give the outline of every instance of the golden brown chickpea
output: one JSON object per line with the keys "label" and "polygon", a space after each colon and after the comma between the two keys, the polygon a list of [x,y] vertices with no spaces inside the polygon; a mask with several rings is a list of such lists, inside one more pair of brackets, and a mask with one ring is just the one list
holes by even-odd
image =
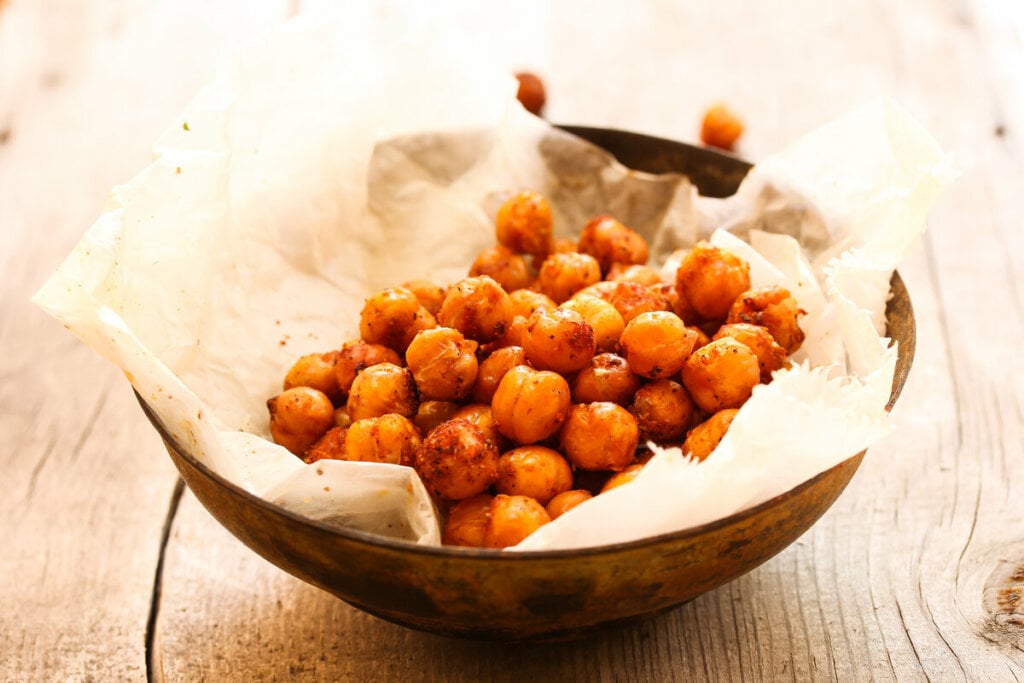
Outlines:
{"label": "golden brown chickpea", "polygon": [[762,384],[770,381],[772,372],[783,367],[786,359],[786,350],[778,344],[765,327],[743,323],[729,323],[721,327],[712,338],[717,339],[725,337],[730,337],[742,343],[752,350],[757,356],[761,373],[760,377]]}
{"label": "golden brown chickpea", "polygon": [[551,521],[546,509],[537,501],[527,496],[497,494],[491,502],[490,513],[484,536],[484,546],[491,548],[503,548],[513,546],[519,543],[541,526]]}
{"label": "golden brown chickpea", "polygon": [[379,417],[354,421],[348,430],[344,445],[345,459],[352,461],[377,462],[413,466],[415,454],[421,443],[420,435],[414,424],[405,417],[395,414],[390,414]]}
{"label": "golden brown chickpea", "polygon": [[580,314],[569,309],[557,308],[555,309],[538,309],[529,318],[526,333],[522,341],[522,346],[531,364],[536,368],[554,371],[565,374],[574,372],[586,367],[595,352],[596,348],[593,330]]}
{"label": "golden brown chickpea", "polygon": [[596,258],[600,264],[602,272],[607,273],[614,263],[637,264],[645,264],[649,255],[648,245],[641,235],[610,216],[597,216],[589,221],[584,227],[579,238],[579,250]]}
{"label": "golden brown chickpea", "polygon": [[655,287],[646,287],[637,283],[626,281],[621,281],[616,283],[615,289],[612,293],[609,301],[616,309],[627,324],[638,315],[642,313],[656,311],[667,311],[671,308],[668,299]]}
{"label": "golden brown chickpea", "polygon": [[550,206],[545,198],[534,192],[521,192],[508,199],[500,208],[495,219],[497,242],[517,253],[526,253],[543,259],[551,252],[553,245],[553,221]]}
{"label": "golden brown chickpea", "polygon": [[671,376],[680,372],[697,339],[697,335],[675,314],[665,311],[655,311],[640,314],[627,324],[620,338],[621,351],[633,372],[648,379],[657,379]]}
{"label": "golden brown chickpea", "polygon": [[713,341],[694,352],[687,360],[682,372],[683,383],[695,403],[703,410],[710,413],[729,408],[738,408],[749,398],[754,387],[760,383],[760,368],[757,355],[743,344],[728,336]]}
{"label": "golden brown chickpea", "polygon": [[461,405],[455,402],[445,401],[423,401],[419,406],[413,421],[422,435],[426,435],[441,423],[453,418],[457,412],[461,409]]}
{"label": "golden brown chickpea", "polygon": [[638,476],[644,465],[640,463],[636,463],[615,474],[613,474],[606,482],[599,493],[603,493],[633,481]]}
{"label": "golden brown chickpea", "polygon": [[611,281],[629,281],[638,283],[648,287],[659,286],[663,284],[660,274],[654,269],[644,265],[629,264],[621,263],[613,263],[607,274],[605,279]]}
{"label": "golden brown chickpea", "polygon": [[463,419],[467,420],[479,428],[487,439],[493,443],[500,452],[507,444],[506,440],[500,431],[494,418],[491,406],[483,404],[470,404],[460,408],[451,419]]}
{"label": "golden brown chickpea", "polygon": [[486,249],[479,254],[470,269],[469,275],[473,277],[486,275],[492,278],[508,293],[528,287],[534,279],[528,263],[522,256],[502,245],[497,245]]}
{"label": "golden brown chickpea", "polygon": [[600,402],[587,404],[577,404],[572,407],[560,434],[561,449],[575,467],[586,470],[602,470],[621,471],[634,462],[639,436],[637,420],[626,409],[614,403]]}
{"label": "golden brown chickpea", "polygon": [[413,373],[421,398],[433,400],[452,401],[460,400],[469,394],[476,379],[478,368],[476,355],[477,343],[467,339],[457,330],[445,326],[419,332],[411,342],[405,354],[407,367]]}
{"label": "golden brown chickpea", "polygon": [[496,488],[497,492],[509,495],[522,495],[532,497],[544,506],[555,496],[571,489],[573,482],[573,474],[570,465],[559,452],[542,446],[530,445],[509,450],[500,456],[498,468],[499,472]]}
{"label": "golden brown chickpea", "polygon": [[727,409],[717,412],[705,421],[699,424],[689,431],[681,448],[684,454],[688,454],[700,461],[705,460],[714,450],[724,436],[734,418],[738,412],[738,409]]}
{"label": "golden brown chickpea", "polygon": [[442,544],[466,547],[484,547],[484,535],[490,514],[492,496],[488,494],[481,494],[459,501],[449,512],[442,538]]}
{"label": "golden brown chickpea", "polygon": [[338,354],[335,363],[335,372],[340,394],[346,397],[349,392],[356,375],[367,367],[381,363],[402,364],[401,357],[394,350],[380,344],[370,344],[360,340],[344,343]]}
{"label": "golden brown chickpea", "polygon": [[573,298],[561,304],[561,308],[572,310],[580,314],[593,330],[595,339],[595,351],[600,352],[614,351],[618,346],[619,339],[625,327],[625,322],[615,307],[606,301],[595,296],[585,296],[577,298]]}
{"label": "golden brown chickpea", "polygon": [[267,401],[270,418],[270,430],[274,441],[301,457],[329,429],[334,426],[334,407],[330,400],[324,393],[312,388],[300,386],[286,390]]}
{"label": "golden brown chickpea", "polygon": [[551,309],[556,307],[555,302],[549,297],[537,291],[529,289],[519,289],[510,293],[509,297],[512,303],[514,315],[528,318],[536,309],[541,307]]}
{"label": "golden brown chickpea", "polygon": [[518,444],[524,445],[541,441],[557,433],[566,419],[570,406],[570,390],[565,378],[553,372],[535,370],[527,366],[516,366],[509,370],[502,379],[491,403],[493,415],[502,434]]}
{"label": "golden brown chickpea", "polygon": [[345,460],[345,452],[346,429],[342,427],[334,427],[325,432],[305,453],[304,462],[310,464],[324,459]]}
{"label": "golden brown chickpea", "polygon": [[516,73],[515,76],[518,82],[517,99],[527,111],[536,116],[541,116],[546,102],[546,92],[542,81],[538,76],[531,72],[522,71]]}
{"label": "golden brown chickpea", "polygon": [[712,106],[707,110],[702,120],[700,136],[703,145],[713,146],[728,151],[732,151],[736,142],[743,133],[743,122],[723,104],[719,103]]}
{"label": "golden brown chickpea", "polygon": [[612,353],[603,353],[594,356],[588,365],[576,375],[572,385],[572,398],[575,403],[612,402],[622,405],[629,405],[641,384],[640,377],[633,372],[624,358]]}
{"label": "golden brown chickpea", "polygon": [[336,376],[335,363],[338,356],[337,350],[324,353],[315,353],[302,356],[294,363],[287,373],[283,383],[283,389],[286,390],[298,386],[306,386],[319,390],[333,400],[340,393]]}
{"label": "golden brown chickpea", "polygon": [[799,317],[806,313],[785,288],[776,286],[745,291],[738,297],[728,313],[727,323],[747,323],[765,327],[777,343],[783,347],[787,353],[792,354],[800,347],[804,339],[804,332],[798,325]]}
{"label": "golden brown chickpea", "polygon": [[584,489],[574,489],[559,494],[550,500],[546,506],[547,511],[552,520],[556,519],[571,509],[592,498],[592,494],[588,491]]}
{"label": "golden brown chickpea", "polygon": [[595,297],[610,302],[614,291],[617,289],[618,283],[613,281],[601,281],[578,291],[570,298],[574,300],[586,297]]}
{"label": "golden brown chickpea", "polygon": [[416,453],[415,467],[427,488],[437,497],[448,500],[459,500],[483,493],[496,481],[498,473],[498,451],[477,426],[465,419],[452,419],[436,427],[423,441]]}
{"label": "golden brown chickpea", "polygon": [[[750,287],[749,265],[742,259],[705,241],[701,241],[685,256],[677,271],[676,284],[680,299],[684,299],[701,319],[711,321],[723,321],[735,300]],[[692,323],[696,321],[683,317]]]}
{"label": "golden brown chickpea", "polygon": [[637,420],[644,441],[650,440],[659,443],[681,439],[693,420],[694,410],[693,402],[681,384],[667,379],[661,379],[642,386],[636,393],[630,410]]}
{"label": "golden brown chickpea", "polygon": [[601,272],[597,260],[591,256],[576,252],[552,254],[545,259],[539,270],[538,284],[541,292],[557,303],[565,302],[577,291],[601,281]]}
{"label": "golden brown chickpea", "polygon": [[457,329],[466,337],[481,343],[485,343],[502,337],[512,322],[514,314],[509,296],[496,281],[488,276],[463,279],[449,289],[437,318],[440,325]]}
{"label": "golden brown chickpea", "polygon": [[472,391],[473,400],[479,403],[490,404],[501,380],[510,369],[518,365],[527,365],[526,352],[519,346],[509,346],[496,350],[480,363],[475,384]]}
{"label": "golden brown chickpea", "polygon": [[353,421],[394,413],[410,418],[416,414],[419,404],[418,392],[414,378],[408,369],[389,363],[380,363],[368,367],[358,374],[352,384],[347,403],[347,410]]}
{"label": "golden brown chickpea", "polygon": [[368,298],[365,303],[360,316],[360,334],[364,342],[383,345],[402,353],[418,331],[436,326],[435,318],[420,304],[419,300],[413,292],[400,286],[384,290]]}
{"label": "golden brown chickpea", "polygon": [[445,296],[446,290],[440,286],[428,280],[412,280],[404,283],[400,286],[410,291],[416,296],[420,303],[431,315],[436,317]]}
{"label": "golden brown chickpea", "polygon": [[555,238],[553,246],[552,253],[561,253],[578,252],[578,245],[577,241],[569,238]]}

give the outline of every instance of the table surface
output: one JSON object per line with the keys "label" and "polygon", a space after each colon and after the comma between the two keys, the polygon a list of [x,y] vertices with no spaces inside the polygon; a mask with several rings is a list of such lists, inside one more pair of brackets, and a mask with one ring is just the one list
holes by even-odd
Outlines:
{"label": "table surface", "polygon": [[[1024,369],[1019,341],[1024,337],[1024,240],[1018,204],[1024,195],[1024,10],[1019,2],[914,0],[675,3],[652,0],[599,11],[586,2],[522,2],[509,15],[471,3],[425,12],[425,21],[460,22],[511,68],[528,66],[543,75],[549,88],[549,120],[621,128],[692,141],[703,109],[721,99],[748,122],[739,152],[755,162],[819,124],[877,95],[894,96],[954,155],[962,174],[933,209],[927,233],[900,268],[917,309],[917,363],[893,416],[895,430],[874,448],[838,503],[796,543],[748,575],[653,620],[576,643],[511,647],[453,641],[404,629],[368,616],[267,564],[224,531],[180,484],[167,455],[120,374],[27,301],[100,212],[110,187],[128,179],[151,159],[151,144],[233,45],[301,10],[298,2],[5,0],[0,2],[0,432],[0,538],[0,680],[530,680],[809,680],[1023,680],[1024,668]],[[363,20],[385,22],[397,5],[379,4]]]}

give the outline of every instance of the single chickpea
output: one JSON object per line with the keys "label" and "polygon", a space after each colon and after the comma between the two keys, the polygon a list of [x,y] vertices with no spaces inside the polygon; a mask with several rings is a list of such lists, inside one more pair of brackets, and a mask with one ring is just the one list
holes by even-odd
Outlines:
{"label": "single chickpea", "polygon": [[508,293],[528,287],[534,281],[528,262],[521,256],[502,244],[487,248],[481,252],[471,266],[469,273],[470,277],[485,276],[491,277]]}
{"label": "single chickpea", "polygon": [[638,476],[644,465],[640,463],[636,463],[623,470],[612,475],[605,483],[600,492],[603,493],[633,481]]}
{"label": "single chickpea", "polygon": [[405,417],[395,414],[389,414],[379,417],[357,420],[350,426],[344,443],[345,459],[352,461],[377,462],[413,466],[416,453],[421,444],[420,434],[414,424]]}
{"label": "single chickpea", "polygon": [[596,348],[593,330],[580,314],[568,309],[537,309],[529,319],[526,333],[522,341],[522,346],[530,363],[535,367],[565,374],[577,371],[586,366],[595,353]]}
{"label": "single chickpea", "polygon": [[721,327],[716,333],[713,338],[717,340],[724,337],[730,337],[745,345],[753,351],[758,359],[761,382],[765,383],[770,381],[772,372],[783,367],[786,359],[786,350],[778,344],[766,328],[746,323],[729,323]]}
{"label": "single chickpea", "polygon": [[361,340],[345,342],[339,351],[335,363],[335,372],[340,395],[347,396],[357,374],[366,368],[381,363],[402,364],[401,357],[393,349],[377,344],[370,344]]}
{"label": "single chickpea", "polygon": [[477,426],[465,419],[452,419],[436,427],[423,441],[415,456],[415,468],[426,486],[435,496],[447,500],[459,500],[483,493],[496,481],[498,473],[498,451]]}
{"label": "single chickpea", "polygon": [[702,144],[719,148],[728,151],[732,151],[736,142],[742,134],[744,127],[741,120],[723,104],[719,103],[710,107],[706,112],[702,120],[700,136]]}
{"label": "single chickpea", "polygon": [[345,443],[347,430],[342,427],[332,427],[319,438],[305,453],[304,462],[310,464],[324,459],[345,460]]}
{"label": "single chickpea", "polygon": [[514,74],[518,82],[517,99],[527,111],[536,116],[541,116],[546,102],[546,93],[544,85],[541,79],[535,73],[523,71]]}
{"label": "single chickpea", "polygon": [[614,351],[618,347],[619,339],[625,327],[625,322],[615,307],[606,301],[594,296],[586,296],[577,298],[573,298],[561,304],[561,308],[574,311],[580,314],[593,330],[595,339],[595,351],[600,352]]}
{"label": "single chickpea", "polygon": [[603,353],[594,356],[587,367],[580,371],[574,379],[572,386],[572,397],[574,402],[579,403],[612,402],[621,405],[628,405],[641,385],[640,377],[631,370],[626,360],[620,356],[610,353]]}
{"label": "single chickpea", "polygon": [[416,414],[419,404],[418,390],[412,374],[408,369],[389,363],[380,363],[369,367],[358,374],[352,384],[347,403],[347,410],[353,421],[394,413],[410,418]]}
{"label": "single chickpea", "polygon": [[662,443],[681,439],[693,420],[694,404],[684,388],[677,382],[665,379],[660,379],[643,386],[636,392],[630,411],[635,416],[641,432],[641,436],[645,442],[649,440]]}
{"label": "single chickpea", "polygon": [[500,208],[495,219],[497,242],[517,253],[526,253],[543,259],[551,252],[553,245],[553,221],[550,206],[545,198],[534,192],[521,192],[508,199]]}
{"label": "single chickpea", "polygon": [[448,401],[435,401],[430,400],[421,402],[413,421],[422,435],[426,435],[441,423],[453,418],[462,407],[459,403]]}
{"label": "single chickpea", "polygon": [[739,409],[725,409],[714,414],[710,418],[694,427],[689,431],[681,448],[684,454],[688,454],[699,461],[705,460],[715,449],[724,436]]}
{"label": "single chickpea", "polygon": [[595,297],[610,302],[614,291],[617,289],[618,283],[614,281],[608,281],[602,280],[602,281],[581,289],[572,295],[571,300],[587,297]]}
{"label": "single chickpea", "polygon": [[786,288],[775,286],[744,291],[735,301],[728,313],[727,323],[747,323],[765,327],[777,343],[785,349],[786,353],[792,354],[802,345],[805,335],[798,323],[799,317],[807,313],[798,304]]}
{"label": "single chickpea", "polygon": [[602,272],[607,273],[614,263],[637,264],[644,264],[648,261],[649,251],[646,241],[635,231],[610,216],[597,216],[589,221],[584,227],[579,238],[579,250],[596,258],[600,264]]}
{"label": "single chickpea", "polygon": [[451,419],[465,419],[479,428],[484,435],[500,452],[507,444],[505,438],[499,430],[490,405],[480,404],[470,404],[460,408]]}
{"label": "single chickpea", "polygon": [[556,519],[571,509],[592,498],[592,494],[588,491],[584,489],[573,489],[559,494],[552,498],[545,507],[552,520]]}
{"label": "single chickpea", "polygon": [[524,445],[541,441],[557,433],[567,417],[570,406],[570,390],[565,378],[553,372],[535,370],[527,366],[516,366],[509,370],[502,379],[491,403],[493,415],[502,434],[518,444]]}
{"label": "single chickpea", "polygon": [[634,462],[639,437],[638,422],[628,411],[615,403],[601,402],[573,405],[560,434],[560,445],[569,460],[575,467],[586,470],[604,470],[621,471]]}
{"label": "single chickpea", "polygon": [[460,501],[451,508],[448,515],[442,537],[442,544],[465,547],[483,547],[485,530],[489,519],[492,496],[488,494],[480,494]]}
{"label": "single chickpea", "polygon": [[508,371],[513,367],[527,364],[526,354],[521,346],[508,346],[494,351],[480,363],[476,379],[472,391],[473,400],[479,403],[490,404],[501,380]]}
{"label": "single chickpea", "polygon": [[541,526],[551,521],[546,509],[537,501],[527,496],[497,494],[491,502],[490,513],[484,536],[484,546],[491,548],[503,548],[513,546],[519,543]]}
{"label": "single chickpea", "polygon": [[405,354],[407,366],[415,379],[421,398],[433,400],[454,401],[464,398],[471,391],[478,372],[478,362],[475,354],[478,344],[474,341],[465,339],[458,330],[444,326],[420,332],[414,337]]}
{"label": "single chickpea", "polygon": [[609,301],[616,309],[627,324],[638,315],[642,313],[656,311],[668,311],[670,307],[668,300],[656,287],[646,287],[635,282],[618,281]]}
{"label": "single chickpea", "polygon": [[676,284],[680,299],[685,299],[697,315],[707,321],[721,321],[725,319],[734,301],[744,292],[750,288],[749,264],[744,260],[707,242],[701,241],[684,257],[677,271]]}
{"label": "single chickpea", "polygon": [[626,326],[620,338],[621,351],[633,372],[648,379],[657,379],[671,376],[680,372],[696,341],[697,337],[676,314],[665,311],[654,311],[641,314],[631,320]]}
{"label": "single chickpea", "polygon": [[413,291],[400,287],[385,289],[367,299],[360,315],[360,334],[363,340],[372,344],[381,344],[402,353],[418,331],[436,326],[435,318],[420,303]]}
{"label": "single chickpea", "polygon": [[548,296],[540,292],[529,289],[519,289],[508,294],[513,306],[513,312],[515,316],[520,316],[527,318],[538,308],[545,308],[552,309],[556,307],[556,303]]}
{"label": "single chickpea", "polygon": [[431,315],[436,317],[446,294],[446,289],[428,280],[413,280],[405,282],[400,286],[410,291],[416,296],[420,303]]}
{"label": "single chickpea", "polygon": [[538,284],[541,292],[557,303],[565,302],[577,291],[601,281],[601,270],[596,259],[586,254],[573,252],[552,254],[545,259],[539,270]]}
{"label": "single chickpea", "polygon": [[438,315],[438,322],[443,326],[457,329],[465,336],[478,342],[485,343],[503,336],[513,317],[512,305],[508,295],[495,280],[488,276],[463,279],[449,289]]}
{"label": "single chickpea", "polygon": [[660,274],[654,269],[644,265],[620,263],[613,263],[608,271],[605,279],[611,281],[630,281],[649,287],[658,286],[663,284]]}
{"label": "single chickpea", "polygon": [[760,368],[757,355],[746,346],[730,337],[724,337],[713,341],[694,352],[687,360],[682,371],[682,381],[693,400],[702,410],[712,413],[729,408],[738,408],[749,398],[754,387],[760,383]]}
{"label": "single chickpea", "polygon": [[[300,457],[329,429],[334,426],[334,407],[330,400],[324,393],[309,387],[300,386],[286,390],[266,402],[270,416],[270,430],[274,441]],[[568,400],[568,389],[565,396]]]}
{"label": "single chickpea", "polygon": [[530,445],[509,450],[500,456],[498,467],[499,474],[496,486],[497,492],[509,495],[525,495],[533,498],[543,505],[547,504],[553,497],[572,488],[573,482],[573,472],[568,462],[559,452],[542,446]]}
{"label": "single chickpea", "polygon": [[568,238],[555,238],[553,245],[552,253],[562,253],[579,252],[577,240]]}
{"label": "single chickpea", "polygon": [[339,393],[335,365],[338,355],[338,351],[331,351],[324,353],[316,353],[304,355],[293,364],[286,375],[283,384],[283,391],[298,386],[306,386],[319,390],[333,400]]}

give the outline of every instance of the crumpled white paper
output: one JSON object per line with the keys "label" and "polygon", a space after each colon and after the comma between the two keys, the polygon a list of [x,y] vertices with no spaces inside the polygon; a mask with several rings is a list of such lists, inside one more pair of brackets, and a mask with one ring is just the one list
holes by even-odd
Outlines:
{"label": "crumpled white paper", "polygon": [[598,545],[701,524],[776,495],[857,452],[884,433],[895,352],[880,335],[889,275],[907,246],[923,230],[925,211],[950,172],[947,159],[924,132],[897,106],[879,102],[813,133],[789,151],[758,165],[736,196],[725,200],[700,199],[685,178],[631,173],[599,151],[526,114],[514,100],[515,82],[508,74],[426,38],[413,26],[395,26],[385,35],[364,35],[358,27],[301,17],[241,48],[159,139],[154,163],[112,193],[108,207],[34,299],[91,347],[119,366],[176,442],[216,472],[267,500],[323,521],[431,544],[440,542],[436,511],[414,471],[393,465],[323,461],[308,466],[269,440],[265,402],[298,355],[335,348],[358,333],[358,314],[366,295],[414,277],[449,282],[463,276],[476,253],[493,242],[493,214],[507,191],[534,188],[552,199],[558,232],[569,235],[596,213],[611,213],[649,236],[659,259],[722,226],[712,239],[750,258],[755,284],[775,282],[788,286],[808,312],[802,364],[755,391],[716,453],[699,467],[670,450],[656,456],[634,483],[598,497],[535,533],[519,549]]}

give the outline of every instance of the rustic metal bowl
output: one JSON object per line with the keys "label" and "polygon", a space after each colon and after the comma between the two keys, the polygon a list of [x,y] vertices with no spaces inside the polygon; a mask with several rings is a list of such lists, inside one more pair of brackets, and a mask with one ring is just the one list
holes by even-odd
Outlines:
{"label": "rustic metal bowl", "polygon": [[[244,543],[275,565],[367,612],[402,625],[444,635],[494,640],[571,639],[602,627],[626,623],[661,613],[752,570],[797,539],[828,509],[844,489],[862,460],[863,452],[783,494],[730,517],[679,532],[596,548],[519,553],[490,550],[423,546],[353,530],[339,530],[268,503],[215,474],[172,439],[140,397],[144,411],[159,432],[184,481],[215,518]],[[615,130],[567,127],[571,131],[607,149],[626,165],[643,171],[687,173],[703,195],[731,195],[751,166],[741,160],[687,144]],[[887,312],[888,334],[899,342],[899,354],[889,407],[896,401],[909,371],[915,347],[914,318],[908,294],[898,274],[893,276]]]}

